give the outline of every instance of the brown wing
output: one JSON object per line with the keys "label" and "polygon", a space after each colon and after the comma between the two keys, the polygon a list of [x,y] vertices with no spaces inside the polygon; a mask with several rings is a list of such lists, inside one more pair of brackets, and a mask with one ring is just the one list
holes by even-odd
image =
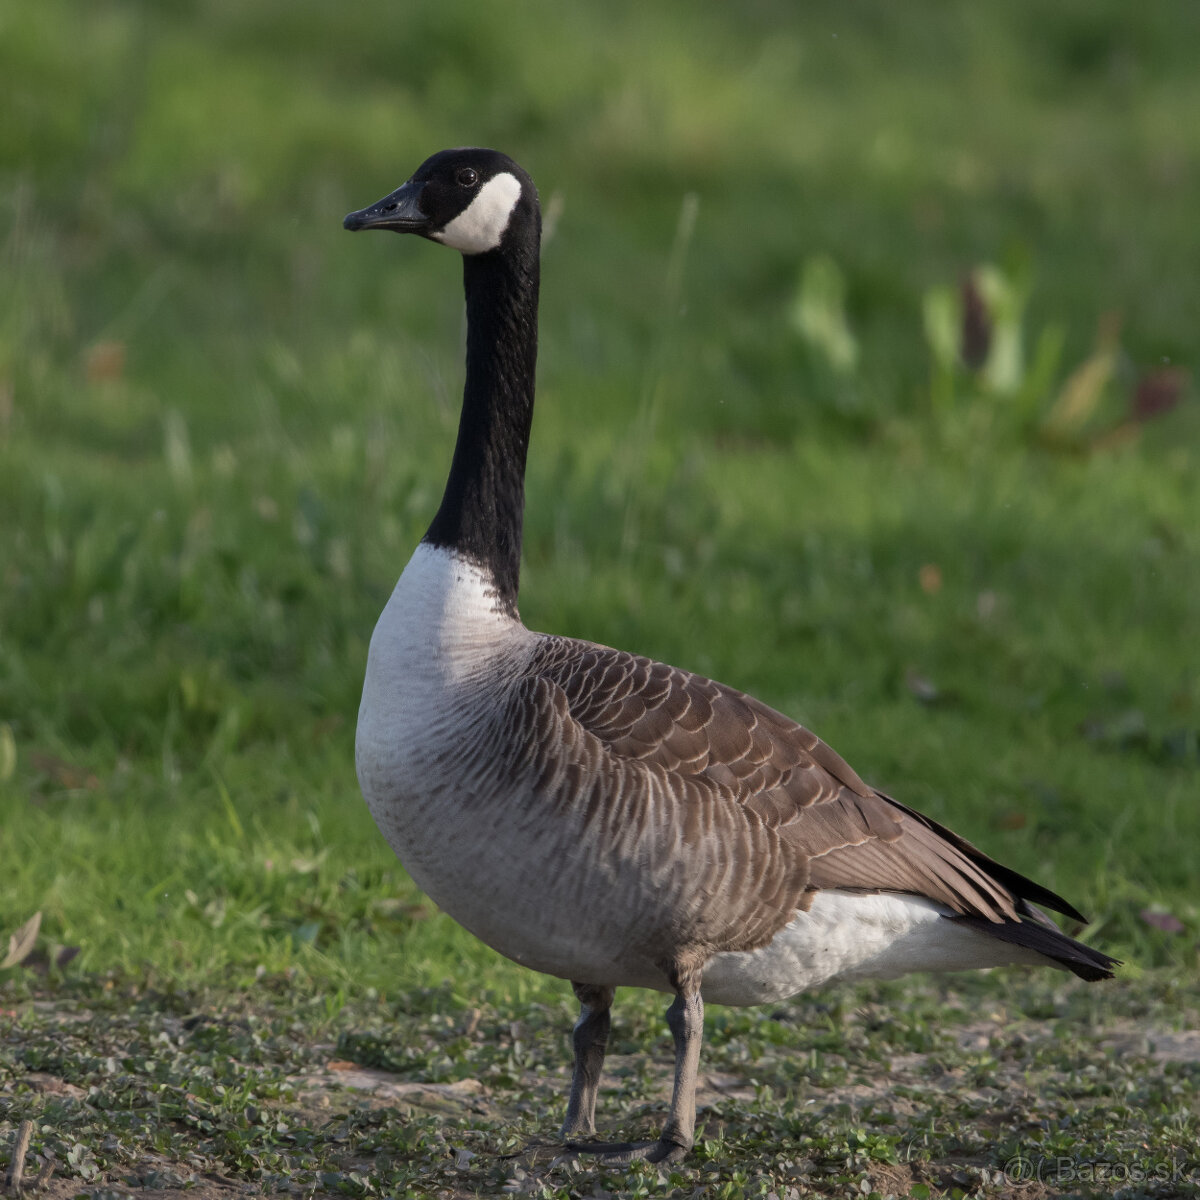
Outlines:
{"label": "brown wing", "polygon": [[715,805],[735,838],[746,825],[729,811],[735,805],[742,817],[773,830],[791,862],[791,878],[800,885],[797,906],[806,908],[813,892],[823,889],[898,892],[928,897],[956,913],[996,923],[1041,917],[1026,901],[1033,900],[1078,916],[1062,899],[986,857],[962,838],[865,784],[843,759],[808,730],[751,697],[706,678],[634,655],[570,639],[546,638],[535,663],[536,674],[561,688],[571,717],[620,758],[639,761],[665,771],[682,803]]}

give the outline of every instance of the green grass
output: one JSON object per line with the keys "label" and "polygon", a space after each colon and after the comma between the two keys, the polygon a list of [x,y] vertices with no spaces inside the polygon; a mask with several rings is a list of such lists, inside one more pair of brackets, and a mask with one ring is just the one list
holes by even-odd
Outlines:
{"label": "green grass", "polygon": [[[336,1011],[285,986],[262,986],[250,1001],[217,993],[112,992],[79,1013],[69,1001],[20,1017],[0,1044],[22,1071],[11,1091],[8,1119],[38,1122],[37,1145],[93,1196],[126,1195],[103,1181],[157,1193],[191,1184],[199,1195],[225,1195],[235,1181],[253,1181],[263,1192],[358,1196],[531,1194],[544,1197],[611,1196],[1012,1196],[1043,1181],[1050,1194],[1112,1194],[1089,1182],[1145,1182],[1121,1195],[1195,1196],[1195,1062],[1180,1061],[1178,1048],[1196,1045],[1177,1025],[1197,1018],[1193,997],[1142,984],[1088,991],[1039,978],[1022,984],[970,978],[951,990],[911,984],[801,998],[782,1012],[713,1009],[707,1027],[700,1135],[690,1161],[667,1172],[642,1164],[620,1169],[557,1162],[550,1138],[565,1082],[562,1031],[572,1015],[564,997],[521,1004],[461,1003],[449,988],[412,993],[399,1005],[367,1000]],[[670,1045],[657,1007],[632,999],[617,1013],[599,1119],[606,1130],[644,1138],[662,1121]]]}
{"label": "green grass", "polygon": [[[556,220],[544,254],[539,404],[531,459],[522,612],[528,624],[646,652],[748,689],[814,727],[868,778],[1068,896],[1094,919],[1086,938],[1126,960],[1122,1013],[1197,976],[1200,917],[1192,864],[1200,836],[1200,480],[1195,389],[1200,123],[1193,6],[814,4],[576,6],[365,2],[344,18],[315,3],[45,3],[0,6],[0,64],[6,95],[0,157],[0,935],[43,913],[33,964],[0,972],[1,993],[23,1014],[31,996],[87,1006],[104,995],[178,996],[219,1009],[251,985],[295,999],[308,1035],[340,1012],[428,1013],[424,989],[447,987],[453,1011],[549,1012],[539,1054],[558,1062],[564,987],[503,964],[419,897],[371,824],[352,777],[353,726],[367,642],[377,612],[435,508],[457,420],[463,318],[457,264],[430,245],[343,235],[340,215],[375,200],[443,144],[496,144],[530,167]],[[957,364],[961,280],[972,270],[993,304],[993,357],[980,372]],[[1135,421],[1132,397],[1148,377],[1183,397],[1170,413]],[[1173,916],[1178,933],[1147,923],[1147,909]],[[558,1079],[537,1088],[540,1105],[558,1103]]]}

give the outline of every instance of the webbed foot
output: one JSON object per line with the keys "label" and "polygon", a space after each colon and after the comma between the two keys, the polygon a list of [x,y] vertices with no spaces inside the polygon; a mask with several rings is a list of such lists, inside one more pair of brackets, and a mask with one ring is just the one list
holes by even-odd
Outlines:
{"label": "webbed foot", "polygon": [[569,1153],[575,1155],[595,1155],[603,1165],[619,1166],[642,1160],[652,1163],[669,1163],[681,1161],[688,1154],[690,1147],[662,1138],[655,1141],[604,1143],[588,1143],[568,1142],[566,1148]]}

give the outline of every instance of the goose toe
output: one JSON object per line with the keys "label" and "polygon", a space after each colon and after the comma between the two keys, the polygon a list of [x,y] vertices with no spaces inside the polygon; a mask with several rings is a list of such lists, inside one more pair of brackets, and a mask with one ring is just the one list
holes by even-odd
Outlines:
{"label": "goose toe", "polygon": [[692,1148],[668,1139],[661,1138],[653,1141],[606,1143],[588,1143],[568,1142],[566,1146],[569,1156],[594,1155],[602,1166],[620,1166],[643,1160],[652,1163],[674,1163],[684,1159]]}

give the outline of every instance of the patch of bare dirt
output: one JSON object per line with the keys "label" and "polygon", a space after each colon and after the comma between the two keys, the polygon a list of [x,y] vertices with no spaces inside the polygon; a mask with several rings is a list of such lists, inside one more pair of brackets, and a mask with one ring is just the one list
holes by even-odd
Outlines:
{"label": "patch of bare dirt", "polygon": [[356,1101],[374,1108],[395,1107],[402,1111],[458,1113],[466,1111],[487,1112],[490,1107],[484,1086],[477,1080],[469,1079],[443,1084],[404,1081],[394,1074],[381,1069],[333,1061],[323,1071],[288,1078],[297,1090],[297,1099],[305,1107],[330,1108],[331,1097],[349,1092],[358,1093]]}
{"label": "patch of bare dirt", "polygon": [[1118,1025],[1107,1031],[1100,1039],[1100,1044],[1115,1054],[1128,1054],[1165,1063],[1200,1063],[1200,1029],[1170,1031],[1140,1028],[1132,1025]]}

